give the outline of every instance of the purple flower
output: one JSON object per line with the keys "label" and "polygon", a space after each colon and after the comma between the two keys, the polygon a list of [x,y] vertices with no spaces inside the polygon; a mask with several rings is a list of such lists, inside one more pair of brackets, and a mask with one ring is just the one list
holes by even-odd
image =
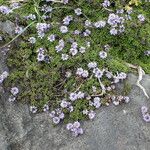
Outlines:
{"label": "purple flower", "polygon": [[95,112],[91,110],[88,115],[90,120],[94,119],[96,114]]}
{"label": "purple flower", "polygon": [[75,101],[77,98],[77,94],[75,93],[70,93],[69,99],[72,101]]}
{"label": "purple flower", "polygon": [[39,62],[44,61],[45,55],[41,53],[39,53],[37,57],[37,59]]}
{"label": "purple flower", "polygon": [[63,24],[65,25],[69,25],[71,23],[69,22],[73,20],[73,18],[70,14],[70,16],[66,16],[63,20]]}
{"label": "purple flower", "polygon": [[96,68],[97,67],[97,63],[95,62],[91,62],[88,64],[88,68],[91,69]]}
{"label": "purple flower", "polygon": [[36,43],[36,38],[32,37],[31,37],[27,40],[32,44]]}
{"label": "purple flower", "polygon": [[74,56],[78,53],[78,50],[75,48],[71,48],[70,51],[71,55]]}
{"label": "purple flower", "polygon": [[109,7],[110,5],[110,1],[108,0],[104,0],[104,2],[102,4],[103,7]]}
{"label": "purple flower", "polygon": [[105,27],[106,23],[106,21],[102,21],[104,20],[96,22],[95,21],[94,26],[97,28],[101,28]]}
{"label": "purple flower", "polygon": [[82,12],[80,8],[78,8],[74,10],[75,14],[79,16],[80,14],[81,16]]}
{"label": "purple flower", "polygon": [[54,117],[53,120],[54,125],[55,124],[59,124],[60,120],[60,118],[58,117]]}
{"label": "purple flower", "polygon": [[73,127],[75,128],[79,128],[80,127],[80,123],[77,121],[73,123]]}
{"label": "purple flower", "polygon": [[43,107],[43,111],[45,112],[49,110],[49,107],[46,103]]}
{"label": "purple flower", "polygon": [[64,119],[65,116],[64,113],[60,113],[62,114],[59,114],[59,118],[62,119]]}
{"label": "purple flower", "polygon": [[147,114],[143,115],[143,120],[146,122],[150,122],[150,116],[147,112]]}
{"label": "purple flower", "polygon": [[19,93],[19,89],[17,87],[13,87],[12,89],[11,87],[11,92],[14,96],[18,94]]}
{"label": "purple flower", "polygon": [[117,29],[113,28],[110,30],[110,34],[113,35],[117,35],[118,31]]}
{"label": "purple flower", "polygon": [[84,133],[82,128],[78,128],[77,130],[78,134],[82,135]]}
{"label": "purple flower", "polygon": [[147,113],[148,112],[148,108],[146,106],[142,106],[141,109],[141,111],[143,115]]}
{"label": "purple flower", "polygon": [[14,102],[16,99],[16,97],[12,95],[11,95],[8,100],[10,102]]}
{"label": "purple flower", "polygon": [[129,103],[130,102],[130,98],[128,96],[124,96],[124,99],[125,103]]}
{"label": "purple flower", "polygon": [[72,123],[68,123],[66,126],[67,131],[68,130],[71,130],[73,128],[73,124]]}
{"label": "purple flower", "polygon": [[49,115],[52,119],[55,115],[57,113],[55,111],[51,111],[53,112],[49,113]]}
{"label": "purple flower", "polygon": [[63,33],[67,33],[68,31],[68,30],[67,26],[61,26],[60,28],[60,32]]}
{"label": "purple flower", "polygon": [[2,6],[4,5],[0,6],[0,12],[3,14],[9,14],[11,11],[12,13],[11,9],[6,6]]}
{"label": "purple flower", "polygon": [[32,113],[36,113],[37,111],[37,107],[35,106],[30,106],[30,110]]}
{"label": "purple flower", "polygon": [[104,51],[100,51],[99,54],[100,58],[105,59],[107,57],[107,53]]}
{"label": "purple flower", "polygon": [[69,59],[69,55],[65,54],[62,54],[61,60],[62,59],[64,61]]}
{"label": "purple flower", "polygon": [[144,23],[145,19],[144,15],[140,14],[139,13],[138,18],[142,23],[143,21]]}
{"label": "purple flower", "polygon": [[49,37],[48,35],[48,40],[51,42],[55,41],[55,37],[57,37],[53,34],[52,33]]}
{"label": "purple flower", "polygon": [[68,102],[64,100],[63,99],[60,105],[62,108],[66,108],[68,106]]}

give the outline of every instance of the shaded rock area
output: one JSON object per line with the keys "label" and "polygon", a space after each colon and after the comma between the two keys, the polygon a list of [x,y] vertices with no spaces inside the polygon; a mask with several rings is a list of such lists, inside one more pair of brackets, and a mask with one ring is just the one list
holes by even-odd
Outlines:
{"label": "shaded rock area", "polygon": [[0,21],[0,31],[4,31],[3,32],[8,34],[10,34],[8,35],[12,37],[15,33],[15,24],[12,22],[8,20],[5,22]]}
{"label": "shaded rock area", "polygon": [[[128,104],[123,104],[116,107],[112,105],[108,107],[103,107],[96,111],[98,116],[92,121],[88,121],[83,123],[83,127],[85,130],[85,134],[77,138],[72,137],[69,132],[65,130],[65,128],[62,124],[54,128],[48,114],[44,113],[34,115],[30,114],[28,106],[26,104],[22,104],[18,102],[12,103],[8,102],[8,94],[4,92],[2,86],[0,86],[0,150],[150,150],[150,123],[146,123],[142,120],[142,116],[140,110],[141,106],[145,105],[150,108],[150,101],[146,98],[141,90],[135,84],[137,79],[137,75],[129,74],[128,81],[131,85],[132,89],[130,93],[131,102]],[[7,69],[5,62],[5,52],[2,50],[0,50],[0,74]],[[148,94],[150,94],[150,75],[145,75],[142,81],[142,85],[146,88]],[[118,85],[119,90],[123,85]]]}

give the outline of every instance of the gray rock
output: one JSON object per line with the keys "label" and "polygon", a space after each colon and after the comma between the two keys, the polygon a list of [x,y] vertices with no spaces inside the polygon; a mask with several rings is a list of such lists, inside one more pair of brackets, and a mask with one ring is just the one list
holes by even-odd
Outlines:
{"label": "gray rock", "polygon": [[[29,110],[27,105],[19,103],[12,103],[8,102],[8,94],[3,92],[3,88],[0,87],[1,98],[0,96],[0,150],[78,150],[76,149],[83,150],[150,150],[150,124],[143,121],[140,111],[140,106],[145,105],[150,106],[150,103],[143,94],[143,93],[135,84],[137,76],[129,73],[128,80],[132,86],[132,90],[130,94],[131,102],[128,104],[123,104],[116,107],[112,105],[108,107],[103,107],[97,110],[97,117],[92,121],[83,122],[83,126],[85,130],[85,134],[77,138],[71,137],[70,133],[66,131],[63,125],[54,128],[48,114],[43,113],[34,115],[29,113]],[[148,94],[150,92],[150,75],[145,75],[142,83],[146,89]],[[7,68],[2,58],[3,58],[0,50],[0,73]]]}
{"label": "gray rock", "polygon": [[0,21],[0,31],[1,31],[8,34],[12,37],[15,33],[14,30],[15,32],[15,24],[12,22],[8,20],[5,22]]}

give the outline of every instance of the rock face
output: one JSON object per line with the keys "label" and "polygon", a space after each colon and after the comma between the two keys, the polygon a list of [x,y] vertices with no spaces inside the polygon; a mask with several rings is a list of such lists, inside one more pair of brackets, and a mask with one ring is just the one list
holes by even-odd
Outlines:
{"label": "rock face", "polygon": [[[132,90],[130,94],[131,101],[129,104],[125,104],[115,107],[116,106],[103,107],[97,110],[97,117],[92,121],[84,122],[85,134],[77,138],[73,138],[64,128],[64,126],[53,127],[50,119],[48,115],[44,113],[42,114],[33,115],[29,113],[28,105],[17,103],[12,103],[8,102],[8,98],[7,93],[4,93],[3,89],[4,88],[0,87],[0,150],[79,150],[142,150],[150,150],[150,123],[143,122],[142,117],[140,112],[140,108],[142,105],[146,105],[150,107],[150,101],[146,99],[142,92],[135,84],[137,77],[131,73],[128,77],[128,81],[132,84]],[[0,74],[5,70],[7,70],[4,60],[5,56],[3,54],[1,49],[0,54]],[[142,83],[146,89],[148,94],[150,92],[150,76],[145,75]],[[119,89],[120,87],[123,85],[119,85]]]}
{"label": "rock face", "polygon": [[0,20],[0,31],[4,31],[2,32],[9,34],[9,36],[13,37],[11,36],[13,36],[15,32],[14,33],[15,29],[15,24],[8,20],[5,22],[1,22]]}

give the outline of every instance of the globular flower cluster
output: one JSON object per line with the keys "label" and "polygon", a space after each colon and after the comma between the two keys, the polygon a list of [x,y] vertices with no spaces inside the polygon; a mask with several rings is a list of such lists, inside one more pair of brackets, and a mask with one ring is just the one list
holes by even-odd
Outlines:
{"label": "globular flower cluster", "polygon": [[35,37],[30,37],[28,40],[31,44],[35,44],[36,42],[36,38]]}
{"label": "globular flower cluster", "polygon": [[35,20],[36,19],[36,15],[34,14],[29,14],[29,15],[24,17],[28,20],[30,19],[31,20]]}
{"label": "globular flower cluster", "polygon": [[10,102],[14,102],[16,99],[17,94],[19,93],[19,89],[16,87],[12,87],[10,91],[11,93],[11,94],[8,100]]}
{"label": "globular flower cluster", "polygon": [[39,48],[37,51],[38,55],[37,53],[37,58],[38,62],[43,62],[50,63],[51,56],[50,58],[49,56],[44,53],[46,53],[44,48]]}
{"label": "globular flower cluster", "polygon": [[112,102],[115,106],[117,106],[122,103],[129,103],[130,102],[130,98],[127,96],[123,96],[121,95],[117,96],[113,95],[109,98],[111,98]]}
{"label": "globular flower cluster", "polygon": [[83,133],[83,129],[79,126],[81,126],[80,123],[81,122],[76,121],[73,123],[69,123],[66,125],[66,129],[70,131],[71,132],[73,136],[77,137],[78,135],[82,135]]}
{"label": "globular flower cluster", "polygon": [[85,93],[84,93],[80,91],[77,93],[76,92],[70,93],[69,99],[72,101],[76,101],[78,99],[83,99],[85,97]]}
{"label": "globular flower cluster", "polygon": [[107,8],[108,7],[109,7],[111,3],[110,2],[109,0],[104,0],[104,3],[103,1],[102,6]]}
{"label": "globular flower cluster", "polygon": [[38,37],[43,38],[45,36],[45,32],[49,29],[50,29],[51,25],[46,23],[37,23],[36,27],[38,35]]}
{"label": "globular flower cluster", "polygon": [[90,75],[89,74],[88,70],[84,70],[83,68],[78,68],[76,72],[76,76],[77,75],[81,77],[86,78]]}
{"label": "globular flower cluster", "polygon": [[143,14],[139,14],[138,17],[138,18],[140,22],[144,22],[145,20],[145,18]]}
{"label": "globular flower cluster", "polygon": [[1,5],[3,6],[0,6],[0,12],[4,14],[8,14],[12,12],[12,11],[9,7],[5,6]]}
{"label": "globular flower cluster", "polygon": [[146,122],[150,122],[150,113],[148,113],[148,108],[146,106],[142,106],[141,109],[142,114],[144,122],[145,121]]}
{"label": "globular flower cluster", "polygon": [[30,112],[34,113],[33,114],[37,112],[37,107],[33,105],[31,106],[30,107]]}
{"label": "globular flower cluster", "polygon": [[52,119],[54,124],[59,124],[61,120],[63,120],[65,116],[65,115],[62,110],[61,108],[59,108],[55,109],[55,110],[50,112],[49,115]]}
{"label": "globular flower cluster", "polygon": [[113,13],[109,14],[107,22],[111,27],[110,32],[111,35],[116,35],[120,33],[123,33],[125,30],[124,21],[125,21],[124,17],[120,16],[119,15],[119,14],[118,14]]}

